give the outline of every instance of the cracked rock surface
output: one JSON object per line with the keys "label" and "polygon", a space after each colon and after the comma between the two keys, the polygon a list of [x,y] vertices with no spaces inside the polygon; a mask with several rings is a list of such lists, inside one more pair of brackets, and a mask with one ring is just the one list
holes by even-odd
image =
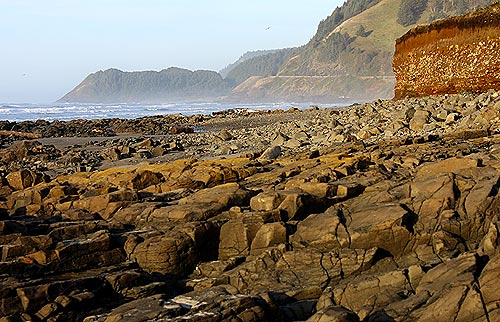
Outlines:
{"label": "cracked rock surface", "polygon": [[[97,165],[92,169],[64,170],[58,160],[65,154],[57,144],[48,147],[42,139],[15,142],[0,150],[0,310],[0,321],[414,321],[498,321],[500,317],[500,292],[497,285],[500,274],[500,113],[498,92],[491,91],[480,95],[454,95],[379,102],[338,109],[325,109],[264,114],[226,115],[197,120],[207,132],[168,134],[182,149],[167,150],[168,160],[157,157],[141,159],[141,163]],[[158,139],[145,137],[131,141],[153,154]],[[127,161],[126,141],[104,141],[106,153],[115,145]],[[275,146],[273,157],[260,157],[266,149]],[[102,150],[89,148],[89,153],[102,156]],[[86,152],[84,146],[67,148]]]}

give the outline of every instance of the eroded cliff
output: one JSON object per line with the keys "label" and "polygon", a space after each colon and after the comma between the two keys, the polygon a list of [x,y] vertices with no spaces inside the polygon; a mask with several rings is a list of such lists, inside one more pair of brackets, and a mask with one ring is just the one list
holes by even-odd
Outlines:
{"label": "eroded cliff", "polygon": [[393,63],[393,67],[397,83],[395,90],[395,99],[410,96],[423,96],[448,93],[471,92],[483,92],[490,89],[500,89],[500,4],[496,4],[463,16],[441,20],[426,26],[420,26],[411,30],[396,41],[396,50]]}

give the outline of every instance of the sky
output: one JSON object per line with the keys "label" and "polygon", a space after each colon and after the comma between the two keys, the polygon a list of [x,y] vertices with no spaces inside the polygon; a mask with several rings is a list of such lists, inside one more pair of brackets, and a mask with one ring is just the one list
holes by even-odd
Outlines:
{"label": "sky", "polygon": [[194,70],[205,69],[218,71],[236,60],[247,51],[290,47],[303,45],[313,36],[320,21],[328,16],[343,0],[146,0],[0,0],[0,103],[49,103],[55,101],[74,88],[90,73],[115,67],[125,71],[150,70],[160,70],[173,66]]}

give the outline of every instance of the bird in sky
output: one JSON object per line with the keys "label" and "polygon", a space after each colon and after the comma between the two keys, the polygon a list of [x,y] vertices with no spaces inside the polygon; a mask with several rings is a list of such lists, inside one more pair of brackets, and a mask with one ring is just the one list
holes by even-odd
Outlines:
{"label": "bird in sky", "polygon": [[270,26],[265,29],[266,30],[270,30],[271,28],[271,26]]}

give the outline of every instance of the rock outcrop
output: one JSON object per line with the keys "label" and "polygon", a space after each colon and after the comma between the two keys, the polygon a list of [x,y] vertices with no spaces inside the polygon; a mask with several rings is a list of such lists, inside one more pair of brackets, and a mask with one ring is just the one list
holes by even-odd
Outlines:
{"label": "rock outcrop", "polygon": [[396,77],[395,99],[410,96],[423,96],[464,92],[484,92],[490,89],[500,89],[500,5],[496,4],[466,15],[438,21],[426,26],[420,26],[411,30],[396,41],[396,50],[393,65],[394,73]]}
{"label": "rock outcrop", "polygon": [[[325,109],[257,115],[230,115],[202,125],[213,132],[168,134],[186,141],[182,144],[199,159],[184,158],[186,151],[171,151],[176,158],[169,162],[145,162],[102,170],[50,176],[39,165],[45,163],[43,144],[23,141],[0,151],[0,158],[8,158],[21,169],[11,169],[6,161],[0,170],[0,321],[304,321],[496,321],[500,316],[500,295],[496,284],[500,269],[500,191],[500,93],[492,91],[479,95],[453,95],[379,102],[338,109]],[[257,150],[222,158],[209,145],[242,145],[246,141]],[[265,152],[261,140],[275,153]],[[231,130],[216,131],[218,124]]]}

